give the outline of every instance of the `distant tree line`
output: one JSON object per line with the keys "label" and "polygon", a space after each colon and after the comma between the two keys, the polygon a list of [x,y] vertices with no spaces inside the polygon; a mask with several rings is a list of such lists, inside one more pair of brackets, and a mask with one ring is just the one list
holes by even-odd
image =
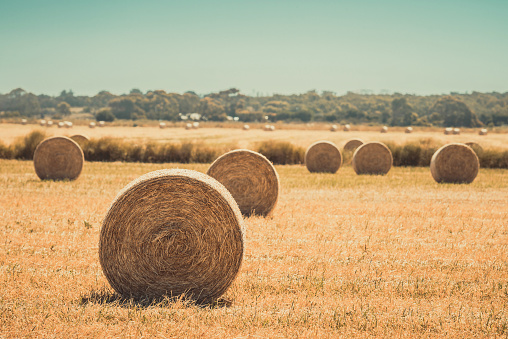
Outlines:
{"label": "distant tree line", "polygon": [[129,119],[133,120],[142,119],[177,121],[192,113],[198,113],[201,120],[217,121],[238,120],[247,122],[268,120],[273,121],[304,122],[320,121],[334,123],[375,124],[384,124],[394,126],[423,126],[468,127],[508,125],[508,93],[484,93],[474,92],[469,94],[451,93],[447,95],[421,96],[395,93],[388,95],[361,94],[350,92],[341,96],[329,91],[318,93],[314,91],[294,95],[248,96],[242,94],[235,88],[200,96],[191,91],[182,94],[166,92],[162,90],[151,90],[144,93],[137,89],[131,90],[129,94],[115,95],[103,90],[94,96],[75,96],[73,92],[64,90],[58,96],[36,95],[17,88],[6,94],[0,94],[0,117],[39,117],[52,116],[57,118],[71,114],[73,107],[82,107],[84,112],[92,114],[97,120]]}

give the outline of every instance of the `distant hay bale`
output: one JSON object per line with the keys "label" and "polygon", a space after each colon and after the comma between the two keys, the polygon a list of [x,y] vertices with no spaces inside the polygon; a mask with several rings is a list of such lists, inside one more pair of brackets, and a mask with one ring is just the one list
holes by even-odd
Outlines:
{"label": "distant hay bale", "polygon": [[192,129],[193,127],[191,123],[187,123],[185,126],[185,129],[188,130]]}
{"label": "distant hay bale", "polygon": [[456,135],[460,135],[460,129],[458,128],[454,128],[453,130],[453,134]]}
{"label": "distant hay bale", "polygon": [[275,129],[276,129],[274,125],[271,125],[269,131],[275,131]]}
{"label": "distant hay bale", "polygon": [[22,125],[26,125],[27,123],[27,119],[21,119],[21,123]]}
{"label": "distant hay bale", "polygon": [[249,130],[250,128],[250,126],[246,124],[243,126],[243,130]]}
{"label": "distant hay bale", "polygon": [[280,187],[278,174],[274,167],[268,159],[262,155],[256,152],[244,149],[239,149],[227,153],[221,156],[214,161],[208,170],[207,174],[219,181],[229,190],[236,201],[241,211],[245,215],[249,215],[254,214],[264,216],[269,215],[277,204]]}
{"label": "distant hay bale", "polygon": [[73,180],[78,178],[82,170],[84,161],[84,156],[82,150],[78,144],[70,138],[58,136],[49,138],[42,141],[37,147],[34,153],[33,159],[35,171],[39,178],[43,180],[49,179],[52,180],[62,180],[66,179]]}
{"label": "distant hay bale", "polygon": [[358,174],[367,174],[384,175],[388,173],[392,166],[393,160],[391,152],[387,146],[380,142],[370,142],[362,145],[357,148],[353,156],[352,164],[354,171]]}
{"label": "distant hay bale", "polygon": [[344,150],[345,151],[352,152],[354,151],[360,146],[365,143],[360,139],[352,139],[348,141],[347,141],[343,148]]}
{"label": "distant hay bale", "polygon": [[380,131],[382,133],[387,133],[388,131],[388,127],[387,126],[383,126]]}
{"label": "distant hay bale", "polygon": [[451,128],[445,128],[444,130],[444,134],[447,135],[451,135],[453,133],[453,129]]}
{"label": "distant hay bale", "polygon": [[488,130],[486,129],[480,129],[479,134],[480,135],[486,135],[488,134]]}
{"label": "distant hay bale", "polygon": [[330,131],[334,132],[338,130],[338,126],[336,125],[332,125],[330,129]]}
{"label": "distant hay bale", "polygon": [[340,167],[342,163],[342,156],[340,151],[333,142],[325,141],[318,141],[309,146],[305,154],[305,164],[308,170],[312,173],[316,172],[321,173],[336,173]]}
{"label": "distant hay bale", "polygon": [[408,127],[405,129],[405,133],[409,133],[408,134],[413,132],[413,128],[412,127]]}
{"label": "distant hay bale", "polygon": [[199,122],[193,122],[192,124],[192,128],[195,129],[199,129],[200,125]]}
{"label": "distant hay bale", "polygon": [[96,123],[94,122],[90,122],[89,124],[89,128],[95,128],[96,127]]}
{"label": "distant hay bale", "polygon": [[483,152],[484,151],[482,146],[479,144],[475,142],[467,142],[464,144],[468,146],[478,155],[476,156],[480,156]]}
{"label": "distant hay bale", "polygon": [[214,179],[202,173],[190,170],[172,169],[165,169],[148,173],[133,181],[123,188],[112,203],[102,223],[99,242],[99,261],[106,278],[115,291],[126,298],[160,298],[164,296],[175,297],[183,296],[202,302],[212,302],[224,294],[236,277],[240,269],[244,253],[244,228],[242,216],[236,202],[224,186]]}
{"label": "distant hay bale", "polygon": [[46,126],[46,120],[40,120],[39,123],[40,126]]}
{"label": "distant hay bale", "polygon": [[263,129],[265,131],[270,131],[271,129],[271,125],[265,125]]}
{"label": "distant hay bale", "polygon": [[89,143],[89,139],[87,136],[79,134],[69,137],[73,140],[82,148],[88,141]]}
{"label": "distant hay bale", "polygon": [[166,123],[162,122],[159,123],[159,128],[162,129],[166,128]]}
{"label": "distant hay bale", "polygon": [[347,125],[344,125],[343,131],[347,132],[350,131],[351,127],[349,124],[345,124]]}
{"label": "distant hay bale", "polygon": [[105,121],[99,121],[98,124],[99,127],[105,127]]}
{"label": "distant hay bale", "polygon": [[46,124],[47,127],[52,127],[53,125],[53,121],[47,121]]}
{"label": "distant hay bale", "polygon": [[65,126],[64,122],[59,122],[58,124],[58,128],[61,128],[65,127]]}
{"label": "distant hay bale", "polygon": [[473,149],[464,144],[456,143],[452,143],[444,146],[437,150],[432,157],[430,168],[432,176],[437,183],[471,183],[476,177],[479,171],[480,164],[477,156]]}
{"label": "distant hay bale", "polygon": [[67,128],[71,128],[73,127],[73,123],[69,121],[64,121],[64,126]]}

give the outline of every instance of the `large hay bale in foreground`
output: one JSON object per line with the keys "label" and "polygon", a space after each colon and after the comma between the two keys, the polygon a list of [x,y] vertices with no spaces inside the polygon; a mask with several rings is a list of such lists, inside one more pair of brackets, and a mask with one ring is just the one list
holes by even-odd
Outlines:
{"label": "large hay bale in foreground", "polygon": [[360,146],[365,143],[360,139],[352,139],[348,141],[347,141],[343,148],[345,150],[343,151],[353,152]]}
{"label": "large hay bale in foreground", "polygon": [[245,215],[249,215],[253,214],[265,216],[271,213],[277,203],[280,187],[278,173],[268,159],[262,155],[256,152],[244,149],[239,149],[227,153],[221,156],[214,161],[208,170],[207,174],[219,181],[229,190],[236,201],[241,211]]}
{"label": "large hay bale in foreground", "polygon": [[358,174],[366,174],[385,175],[392,168],[393,158],[391,152],[387,146],[380,142],[370,142],[364,144],[357,148],[353,156],[352,164],[354,171]]}
{"label": "large hay bale in foreground", "polygon": [[477,156],[473,149],[464,144],[456,143],[452,143],[444,146],[437,150],[432,157],[430,167],[431,173],[435,181],[439,183],[471,183],[476,177],[479,171],[479,161]]}
{"label": "large hay bale in foreground", "polygon": [[82,148],[89,140],[89,139],[87,136],[79,134],[69,137],[73,140]]}
{"label": "large hay bale in foreground", "polygon": [[217,299],[225,292],[237,276],[242,262],[244,250],[244,231],[243,220],[238,206],[226,188],[214,179],[202,173],[190,170],[166,169],[148,173],[131,182],[116,197],[105,216],[100,233],[99,256],[101,266],[108,281],[116,292],[125,297],[144,298],[159,298],[163,296],[177,297],[183,295],[201,302],[209,302]]}
{"label": "large hay bale in foreground", "polygon": [[49,179],[52,180],[65,180],[63,179],[73,180],[78,178],[82,170],[84,162],[84,157],[82,149],[76,142],[69,138],[60,136],[58,137],[53,137],[43,140],[36,148],[33,159],[35,171],[39,178],[43,180]]}
{"label": "large hay bale in foreground", "polygon": [[340,167],[342,163],[342,156],[340,150],[336,146],[336,145],[328,141],[318,141],[309,146],[305,154],[305,164],[308,170],[312,173],[316,172],[319,173],[336,173]]}

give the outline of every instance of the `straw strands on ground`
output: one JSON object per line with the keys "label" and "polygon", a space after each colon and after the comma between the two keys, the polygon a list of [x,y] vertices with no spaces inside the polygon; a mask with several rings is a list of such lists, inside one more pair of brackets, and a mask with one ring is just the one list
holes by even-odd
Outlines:
{"label": "straw strands on ground", "polygon": [[392,166],[393,160],[391,152],[387,146],[380,142],[369,142],[371,143],[366,143],[357,148],[353,156],[352,164],[354,171],[358,174],[370,174],[383,175],[389,172]]}
{"label": "straw strands on ground", "polygon": [[331,173],[336,173],[340,167],[342,163],[342,156],[340,150],[336,146],[336,145],[328,141],[319,141],[312,144],[307,150],[305,154],[305,164],[310,173],[316,172]]}
{"label": "straw strands on ground", "polygon": [[432,157],[430,167],[431,173],[435,181],[439,183],[471,183],[476,177],[479,171],[479,160],[474,150],[465,144],[453,143],[444,146],[437,150]]}
{"label": "straw strands on ground", "polygon": [[33,159],[35,171],[39,178],[43,180],[49,179],[52,180],[62,180],[66,179],[73,180],[78,178],[82,170],[84,159],[83,151],[77,143],[71,139],[66,137],[53,137],[44,140],[38,145],[34,153]]}
{"label": "straw strands on ground", "polygon": [[345,152],[346,151],[352,152],[354,151],[360,146],[365,143],[360,139],[352,139],[348,141],[347,141],[343,148]]}
{"label": "straw strands on ground", "polygon": [[267,158],[256,152],[244,149],[239,149],[227,153],[221,156],[214,161],[208,170],[207,174],[219,181],[229,190],[236,201],[241,211],[245,215],[255,214],[265,216],[271,213],[277,202],[280,189],[279,178],[276,170]]}
{"label": "straw strands on ground", "polygon": [[236,202],[226,188],[214,179],[202,173],[190,170],[167,169],[148,173],[128,184],[117,196],[110,207],[103,222],[100,234],[99,253],[100,264],[108,281],[115,290],[124,297],[145,298],[158,298],[164,296],[183,296],[202,302],[210,302],[220,297],[229,287],[239,272],[244,252],[244,229],[242,216]]}

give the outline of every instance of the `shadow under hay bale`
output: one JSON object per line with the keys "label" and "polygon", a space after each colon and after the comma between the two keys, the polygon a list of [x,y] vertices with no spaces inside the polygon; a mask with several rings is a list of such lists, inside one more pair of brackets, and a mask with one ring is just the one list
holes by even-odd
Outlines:
{"label": "shadow under hay bale", "polygon": [[388,173],[392,166],[393,162],[392,154],[387,146],[380,142],[369,142],[371,143],[366,143],[357,148],[353,156],[352,164],[354,171],[358,174],[365,174],[384,175]]}
{"label": "shadow under hay bale", "polygon": [[65,137],[52,137],[42,141],[35,150],[33,160],[35,171],[38,177],[43,180],[74,180],[78,178],[82,170],[84,161],[84,157],[82,149],[76,142],[69,138]]}
{"label": "shadow under hay bale", "polygon": [[340,150],[333,143],[326,141],[318,141],[309,146],[305,154],[305,164],[310,173],[336,173],[339,169],[342,164],[342,156]]}
{"label": "shadow under hay bale", "polygon": [[442,147],[435,152],[431,160],[430,168],[432,176],[437,183],[470,183],[474,181],[479,171],[480,166],[478,157],[472,149],[464,144],[455,143],[451,144],[448,144]]}
{"label": "shadow under hay bale", "polygon": [[244,149],[240,149],[226,153],[214,161],[206,173],[224,185],[229,191],[238,204],[242,214],[247,215],[255,214],[257,215],[266,216],[270,214],[277,204],[280,188],[278,173],[268,159],[264,156],[256,152]]}
{"label": "shadow under hay bale", "polygon": [[103,222],[100,234],[99,253],[100,264],[108,281],[115,291],[125,298],[147,299],[182,296],[200,302],[211,302],[218,299],[228,288],[237,276],[242,262],[244,250],[244,231],[243,220],[238,206],[226,188],[213,178],[195,171],[174,169],[156,171],[145,174],[127,185],[117,196],[110,207]]}

